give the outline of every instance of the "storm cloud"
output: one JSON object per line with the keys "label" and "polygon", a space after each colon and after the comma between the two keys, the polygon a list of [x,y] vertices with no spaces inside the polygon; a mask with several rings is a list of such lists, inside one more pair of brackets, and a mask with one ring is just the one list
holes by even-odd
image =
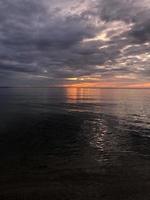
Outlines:
{"label": "storm cloud", "polygon": [[41,86],[71,84],[75,81],[80,81],[117,82],[121,81],[129,83],[150,82],[150,19],[149,15],[150,11],[150,0],[92,0],[60,0],[62,1],[54,0],[0,0],[0,86],[19,85],[43,85]]}

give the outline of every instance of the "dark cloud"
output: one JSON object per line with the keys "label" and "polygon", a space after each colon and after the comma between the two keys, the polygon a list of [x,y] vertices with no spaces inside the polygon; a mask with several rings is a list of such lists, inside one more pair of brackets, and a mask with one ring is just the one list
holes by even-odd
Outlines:
{"label": "dark cloud", "polygon": [[136,25],[136,27],[132,30],[131,34],[135,39],[135,41],[139,42],[143,42],[141,43],[148,41],[150,41],[150,21],[140,24]]}
{"label": "dark cloud", "polygon": [[55,0],[1,0],[0,5],[0,85],[19,84],[28,84],[37,83],[46,85],[51,83],[55,84],[63,82],[68,78],[79,77],[101,77],[101,79],[112,79],[118,76],[123,76],[131,78],[135,77],[137,81],[141,79],[146,80],[148,79],[150,59],[149,54],[150,42],[149,44],[150,34],[150,25],[149,21],[150,1],[146,0],[141,1],[139,0],[95,0],[91,1],[87,0],[80,0],[74,1],[65,0],[59,1]]}

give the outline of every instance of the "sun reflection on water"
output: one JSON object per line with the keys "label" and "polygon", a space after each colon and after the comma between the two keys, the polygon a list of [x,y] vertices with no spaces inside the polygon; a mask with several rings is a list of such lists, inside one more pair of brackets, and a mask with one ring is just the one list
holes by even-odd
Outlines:
{"label": "sun reflection on water", "polygon": [[[81,103],[93,102],[94,101],[99,100],[101,95],[100,96],[101,91],[95,90],[90,88],[80,88],[74,87],[76,88],[71,87],[70,88],[66,88],[66,91],[67,99],[69,103],[71,102],[76,103],[80,102]],[[98,91],[98,93],[96,92]]]}
{"label": "sun reflection on water", "polygon": [[87,139],[88,142],[90,146],[91,147],[97,151],[100,152],[104,152],[107,147],[106,144],[107,146],[107,135],[109,132],[107,126],[103,120],[104,119],[95,119],[92,121],[90,120],[85,122],[84,124],[84,128],[86,131],[86,129],[88,130]]}
{"label": "sun reflection on water", "polygon": [[108,131],[107,128],[108,127],[104,125],[103,121],[98,120],[98,124],[97,122],[93,124],[93,126],[91,132],[91,137],[89,143],[91,146],[103,152],[105,148],[105,138]]}

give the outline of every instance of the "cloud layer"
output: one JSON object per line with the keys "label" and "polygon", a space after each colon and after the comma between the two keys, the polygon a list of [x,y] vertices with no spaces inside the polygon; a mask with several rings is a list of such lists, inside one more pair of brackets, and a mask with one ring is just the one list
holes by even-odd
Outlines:
{"label": "cloud layer", "polygon": [[106,82],[113,83],[121,83],[125,85],[129,85],[150,82],[150,19],[149,15],[150,11],[150,0],[95,0],[91,1],[87,0],[60,0],[62,1],[54,0],[1,0],[0,5],[0,85],[35,85],[39,86],[58,85],[64,85],[73,84],[78,82],[83,83],[87,82],[100,83]]}

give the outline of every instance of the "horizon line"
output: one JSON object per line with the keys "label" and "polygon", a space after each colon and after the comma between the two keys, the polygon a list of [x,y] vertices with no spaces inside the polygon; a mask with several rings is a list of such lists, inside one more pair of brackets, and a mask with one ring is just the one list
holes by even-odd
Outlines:
{"label": "horizon line", "polygon": [[85,88],[94,89],[150,89],[150,87],[86,87],[82,86],[84,87],[69,86],[0,86],[0,88],[82,88],[87,89]]}

